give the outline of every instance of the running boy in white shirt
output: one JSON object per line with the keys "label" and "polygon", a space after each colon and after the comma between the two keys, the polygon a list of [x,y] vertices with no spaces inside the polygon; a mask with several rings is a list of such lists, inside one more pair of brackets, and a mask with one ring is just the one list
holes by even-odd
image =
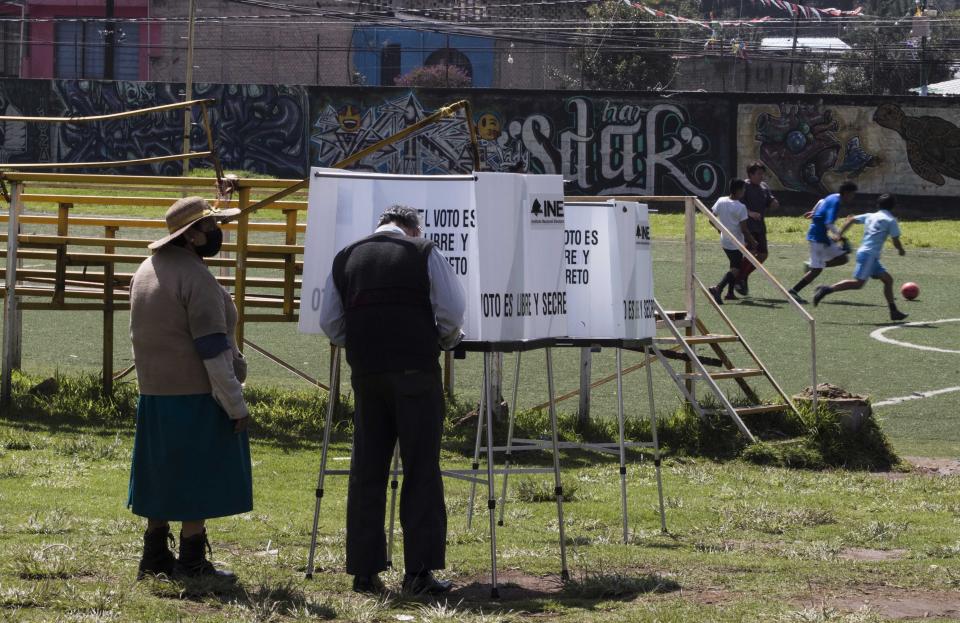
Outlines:
{"label": "running boy in white shirt", "polygon": [[[738,179],[732,179],[729,186],[729,196],[719,198],[712,208],[712,212],[730,233],[742,244],[753,249],[757,243],[749,230],[747,223],[749,218],[746,206],[741,202],[745,191],[745,181]],[[743,255],[734,241],[721,231],[721,245],[729,261],[729,269],[722,279],[716,286],[710,287],[709,291],[718,305],[722,305],[724,300],[738,300],[733,292],[735,284],[739,277]],[[724,287],[729,288],[726,296],[722,297]]]}
{"label": "running boy in white shirt", "polygon": [[868,279],[874,278],[882,280],[884,295],[889,306],[891,320],[895,321],[904,320],[908,315],[897,309],[894,299],[893,288],[893,279],[880,262],[879,258],[885,241],[889,237],[901,256],[905,255],[905,251],[899,239],[901,231],[895,218],[890,211],[895,207],[895,197],[886,193],[878,198],[878,211],[849,217],[839,232],[839,238],[855,223],[864,223],[864,232],[862,241],[856,256],[856,265],[853,278],[836,283],[831,286],[821,286],[816,289],[813,301],[815,307],[826,296],[834,292],[861,289]]}

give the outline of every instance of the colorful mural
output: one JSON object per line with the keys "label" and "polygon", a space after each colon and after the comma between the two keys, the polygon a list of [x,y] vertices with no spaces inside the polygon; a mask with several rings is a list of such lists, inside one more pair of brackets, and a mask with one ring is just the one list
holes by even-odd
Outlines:
{"label": "colorful mural", "polygon": [[908,116],[900,107],[894,104],[883,104],[876,109],[873,118],[876,123],[899,134],[905,144],[907,160],[914,172],[922,178],[939,186],[946,184],[945,176],[960,180],[960,128],[955,124],[943,118],[927,115]]}
{"label": "colorful mural", "polygon": [[[716,147],[723,144],[723,126],[715,122],[730,111],[723,105],[623,98],[611,99],[584,96],[509,98],[496,94],[489,97],[475,97],[473,103],[483,169],[499,171],[523,169],[536,173],[560,173],[568,180],[570,194],[692,194],[706,198],[720,194],[729,164],[728,151]],[[327,167],[428,115],[440,105],[452,100],[450,95],[404,93],[385,98],[375,92],[334,92],[326,92],[313,108],[318,111],[311,130],[312,162]],[[377,171],[428,174],[471,170],[469,139],[463,120],[449,119],[425,129],[405,141],[364,159],[359,167]],[[700,128],[716,128],[714,137]]]}
{"label": "colorful mural", "polygon": [[757,115],[755,124],[756,139],[759,143],[759,159],[766,163],[769,169],[787,190],[825,193],[824,176],[828,173],[845,173],[850,178],[858,177],[867,166],[876,166],[876,158],[864,150],[859,136],[850,136],[845,143],[844,158],[840,159],[842,144],[837,133],[841,126],[832,109],[823,109],[819,104],[782,104],[776,113],[762,112]]}
{"label": "colorful mural", "polygon": [[752,160],[762,160],[772,174],[770,184],[776,188],[820,195],[833,191],[846,179],[855,180],[862,192],[873,194],[887,192],[911,196],[932,196],[956,195],[960,190],[960,109],[941,107],[915,107],[889,102],[872,105],[832,105],[817,101],[806,103],[801,101],[766,105],[743,103],[738,108],[738,170],[743,171]]}
{"label": "colorful mural", "polygon": [[[210,113],[217,149],[224,167],[288,178],[304,178],[312,165],[329,166],[419,121],[441,106],[469,96],[478,133],[482,170],[563,174],[569,194],[594,195],[627,194],[695,195],[709,201],[723,193],[729,176],[742,174],[754,159],[767,163],[772,188],[817,196],[834,190],[843,180],[854,179],[866,195],[890,192],[905,196],[935,198],[960,196],[960,109],[933,98],[869,98],[753,95],[718,99],[710,94],[601,94],[550,91],[428,90],[201,84],[194,88],[194,97],[216,99]],[[93,124],[0,122],[0,163],[125,160],[180,153],[183,113],[172,111]],[[101,114],[182,101],[183,85],[166,83],[0,79],[0,115],[61,116]],[[362,160],[356,168],[380,172],[438,174],[472,170],[472,156],[466,126],[460,117],[440,121]],[[179,175],[180,161],[93,171]],[[190,139],[194,150],[206,150],[206,136],[195,115]]]}

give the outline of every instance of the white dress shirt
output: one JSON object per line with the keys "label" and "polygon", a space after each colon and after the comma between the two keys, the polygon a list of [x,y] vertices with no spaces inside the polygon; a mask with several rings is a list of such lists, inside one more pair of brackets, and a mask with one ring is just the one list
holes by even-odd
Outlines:
{"label": "white dress shirt", "polygon": [[[464,336],[462,329],[466,307],[466,298],[462,287],[452,267],[443,255],[434,246],[428,259],[428,273],[430,284],[430,299],[440,338],[441,349],[448,350],[457,345]],[[331,271],[326,280],[320,314],[320,326],[333,345],[344,346],[346,339],[346,324],[342,298],[336,286]],[[391,223],[376,228],[375,233],[393,233],[405,235],[404,230]]]}

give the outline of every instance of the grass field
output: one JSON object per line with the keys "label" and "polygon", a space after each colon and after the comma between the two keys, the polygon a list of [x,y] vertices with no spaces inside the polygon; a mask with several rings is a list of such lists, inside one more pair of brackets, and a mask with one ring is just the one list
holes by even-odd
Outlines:
{"label": "grass field", "polygon": [[[564,470],[565,486],[575,494],[565,510],[572,582],[560,583],[555,504],[525,493],[546,487],[546,478],[527,477],[525,489],[514,488],[499,541],[504,600],[488,600],[489,546],[486,537],[486,504],[478,496],[474,528],[466,529],[467,485],[451,480],[446,487],[450,529],[447,574],[459,587],[445,602],[364,599],[350,593],[343,567],[344,480],[330,478],[321,519],[319,572],[313,581],[302,580],[319,453],[311,438],[292,443],[266,438],[254,441],[255,512],[210,523],[216,558],[240,572],[242,585],[234,589],[207,585],[133,581],[143,525],[124,508],[132,422],[103,424],[39,417],[23,421],[8,413],[0,422],[0,621],[282,621],[305,620],[382,621],[687,621],[864,622],[913,618],[945,621],[960,618],[960,496],[955,462],[927,462],[952,475],[931,475],[922,469],[897,474],[779,469],[671,455],[663,462],[669,535],[659,535],[653,468],[647,457],[634,456],[629,473],[630,545],[620,545],[617,464],[602,458],[580,456]],[[876,341],[869,333],[889,325],[878,284],[869,284],[863,291],[830,298],[816,310],[820,378],[878,401],[960,385],[960,353],[926,351]],[[957,318],[960,223],[903,223],[908,256],[885,255],[884,262],[898,281],[917,280],[922,290],[919,300],[902,305],[914,322]],[[791,394],[809,385],[809,340],[805,325],[758,277],[752,278],[752,298],[724,307]],[[95,371],[99,363],[100,321],[98,315],[27,311],[24,323],[24,370],[33,375]],[[960,391],[876,408],[876,415],[900,455],[955,458],[960,448]],[[667,309],[680,303],[681,222],[678,216],[657,215],[654,222],[656,295]],[[249,338],[314,375],[323,376],[327,353],[321,339],[297,335],[293,326],[264,324],[248,327]],[[771,270],[789,286],[799,277],[806,252],[798,219],[772,219]],[[890,339],[960,351],[959,322],[898,327],[885,333]],[[523,358],[519,409],[546,400],[542,353]],[[251,354],[250,379],[253,386],[303,387],[303,383],[263,358]],[[698,274],[708,283],[720,278],[723,258],[714,236],[704,228],[697,250]],[[457,366],[457,393],[469,402],[479,394],[479,358],[472,356]],[[556,352],[558,391],[576,388],[578,352]],[[628,418],[645,417],[646,398],[640,374],[626,377]],[[656,371],[656,401],[662,416],[675,411],[680,399],[662,371]],[[607,384],[594,392],[594,416],[608,419],[614,412],[614,385]],[[596,354],[595,379],[613,372],[613,351]],[[470,461],[451,446],[443,457],[448,465],[466,467]],[[119,338],[116,353],[117,368],[129,362],[129,345]],[[848,276],[849,267],[824,271],[823,283]],[[507,355],[506,395],[511,391],[513,355]],[[334,464],[350,452],[346,443],[337,441]],[[124,336],[126,317],[117,317],[118,336]],[[704,317],[709,326],[720,326],[709,310]],[[393,572],[385,579],[396,588],[400,576]]]}
{"label": "grass field", "polygon": [[[888,323],[879,284],[870,283],[860,292],[832,296],[816,311],[820,379],[872,397],[876,401],[959,385],[960,354],[919,350],[882,343],[868,336]],[[795,393],[810,384],[809,333],[798,315],[761,277],[753,277],[753,297],[724,308],[788,392]],[[904,258],[888,251],[883,260],[898,282],[910,280],[920,283],[921,297],[902,306],[913,322],[957,318],[956,294],[960,281],[956,268],[960,252],[936,247],[960,236],[960,224],[952,221],[904,223],[908,253]],[[35,375],[96,370],[100,364],[101,319],[96,313],[34,312],[24,315],[24,370]],[[955,456],[960,450],[960,396],[959,392],[883,407],[877,411],[898,450],[908,455]],[[321,337],[298,335],[293,325],[261,323],[248,326],[247,338],[316,377],[327,378],[328,349]],[[654,215],[654,232],[661,232],[654,247],[656,296],[667,309],[681,304],[682,243],[675,235],[683,229],[680,215]],[[801,263],[806,257],[806,244],[798,244],[797,218],[771,218],[773,244],[767,266],[789,288],[802,273]],[[960,322],[892,329],[886,336],[898,340],[960,350]],[[527,354],[521,374],[520,409],[546,401],[542,354]],[[715,232],[704,229],[697,247],[698,273],[706,283],[717,281],[725,270]],[[298,387],[304,382],[264,358],[252,352],[250,383]],[[472,399],[479,396],[480,357],[474,354],[457,363],[457,394]],[[576,389],[579,353],[569,350],[556,352],[558,392]],[[115,359],[117,370],[131,364],[130,344],[122,338],[126,333],[127,315],[117,313]],[[593,391],[594,414],[609,418],[615,411],[615,387],[612,382]],[[657,404],[671,412],[680,398],[664,373],[657,371]],[[645,405],[641,374],[626,377],[627,405]],[[594,379],[602,378],[614,372],[614,352],[607,350],[595,356]],[[818,284],[848,277],[851,267],[825,270]],[[506,355],[505,396],[512,391],[514,355]],[[720,322],[704,302],[706,324],[720,332]],[[768,387],[757,385],[762,396],[774,397]],[[910,236],[916,236],[922,247],[909,246]],[[637,357],[625,353],[625,364],[636,363]],[[576,409],[575,400],[563,404],[564,409]],[[129,235],[143,237],[143,231]]]}

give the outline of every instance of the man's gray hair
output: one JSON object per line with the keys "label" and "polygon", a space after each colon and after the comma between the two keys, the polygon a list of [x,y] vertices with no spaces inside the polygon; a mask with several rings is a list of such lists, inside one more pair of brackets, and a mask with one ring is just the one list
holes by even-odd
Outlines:
{"label": "man's gray hair", "polygon": [[394,204],[387,208],[381,215],[378,222],[378,227],[390,223],[392,223],[409,228],[416,229],[420,227],[420,220],[418,211],[414,208],[398,204]]}

